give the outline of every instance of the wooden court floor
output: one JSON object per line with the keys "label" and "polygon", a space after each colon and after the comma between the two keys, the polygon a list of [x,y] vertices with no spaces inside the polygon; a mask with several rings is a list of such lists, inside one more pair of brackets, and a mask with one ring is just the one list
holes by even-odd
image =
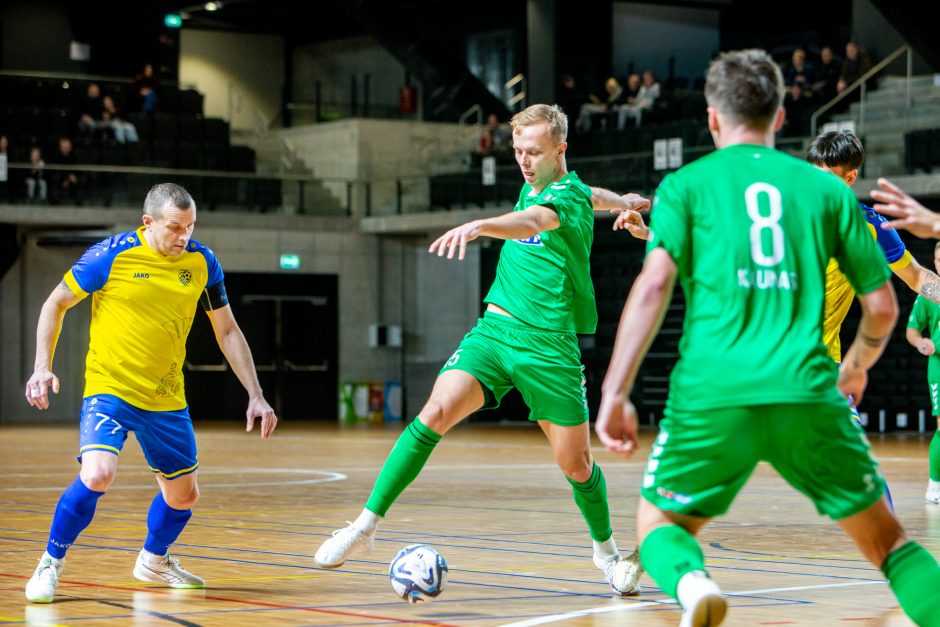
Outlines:
{"label": "wooden court floor", "polygon": [[[23,598],[23,587],[44,548],[52,512],[61,491],[76,475],[77,428],[71,427],[0,427],[0,624],[180,626],[290,625],[333,626],[413,624],[522,627],[532,625],[676,625],[680,616],[676,606],[645,576],[640,597],[614,598],[591,562],[590,540],[540,430],[526,426],[462,426],[443,439],[422,476],[406,491],[379,530],[375,552],[333,571],[316,568],[312,556],[324,537],[359,513],[379,468],[401,427],[338,428],[330,425],[285,424],[267,443],[233,423],[197,424],[202,498],[174,553],[187,568],[209,580],[206,591],[176,591],[136,581],[130,573],[145,533],[146,510],[156,489],[135,441],[129,439],[114,487],[99,503],[96,518],[70,552],[55,604],[31,605]],[[809,503],[762,464],[726,518],[705,529],[701,537],[712,574],[730,597],[729,625],[909,625],[879,572],[860,558],[835,525],[819,517]],[[927,439],[916,434],[872,438],[894,493],[897,510],[912,536],[940,557],[940,507],[923,504],[927,467]],[[440,599],[413,607],[397,599],[387,582],[387,563],[399,548],[419,541],[438,547],[450,566],[450,580]],[[633,547],[635,506],[646,453],[628,462],[596,449],[608,481],[616,538],[623,549]]]}

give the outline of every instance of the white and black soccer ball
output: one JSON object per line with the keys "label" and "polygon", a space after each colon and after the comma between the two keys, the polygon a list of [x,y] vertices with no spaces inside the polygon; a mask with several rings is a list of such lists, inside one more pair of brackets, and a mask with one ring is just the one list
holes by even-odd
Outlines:
{"label": "white and black soccer ball", "polygon": [[448,567],[443,557],[431,546],[424,544],[414,544],[401,549],[390,563],[389,575],[392,588],[398,596],[411,603],[436,598],[443,590],[447,580]]}

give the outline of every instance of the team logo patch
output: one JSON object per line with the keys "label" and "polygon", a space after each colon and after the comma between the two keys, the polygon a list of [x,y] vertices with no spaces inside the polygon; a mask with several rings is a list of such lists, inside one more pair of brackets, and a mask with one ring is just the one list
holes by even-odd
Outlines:
{"label": "team logo patch", "polygon": [[183,285],[187,285],[191,282],[192,278],[192,274],[188,269],[183,269],[178,272],[178,277],[180,281]]}
{"label": "team logo patch", "polygon": [[535,235],[526,239],[517,239],[516,241],[521,244],[537,246],[542,246],[543,244],[541,240],[539,235]]}

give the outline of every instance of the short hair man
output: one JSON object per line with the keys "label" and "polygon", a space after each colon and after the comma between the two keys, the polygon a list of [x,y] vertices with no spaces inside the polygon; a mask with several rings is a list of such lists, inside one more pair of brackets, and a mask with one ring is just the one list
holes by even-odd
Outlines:
{"label": "short hair man", "polygon": [[165,183],[154,186],[145,199],[142,227],[109,238],[89,248],[45,301],[38,322],[35,367],[25,389],[27,402],[39,409],[49,408],[48,388],[58,393],[60,383],[52,371],[53,355],[66,311],[92,293],[92,314],[79,447],[80,474],[62,495],[55,510],[47,548],[25,589],[26,598],[36,603],[52,603],[67,550],[93,519],[96,504],[114,480],[119,456],[130,430],[134,432],[160,488],[152,503],[147,518],[148,533],[132,574],[139,580],[164,583],[175,588],[204,588],[203,579],[181,568],[168,552],[190,518],[198,496],[196,442],[185,396],[182,368],[186,341],[199,303],[207,312],[221,350],[248,393],[247,430],[252,430],[256,416],[261,418],[261,436],[266,439],[276,428],[277,418],[263,395],[249,348],[228,304],[222,268],[210,248],[191,238],[196,219],[196,205],[191,195],[179,185]]}
{"label": "short hair man", "polygon": [[[837,521],[871,562],[882,569],[905,612],[919,624],[935,624],[940,612],[940,566],[926,550],[908,539],[884,499],[884,485],[865,436],[852,425],[845,394],[860,400],[867,382],[867,372],[881,354],[899,315],[889,270],[857,208],[857,201],[848,186],[804,162],[773,149],[774,135],[784,121],[782,74],[769,55],[760,49],[722,53],[709,67],[705,86],[709,128],[718,150],[665,178],[656,194],[646,261],[626,303],[603,391],[596,432],[608,450],[628,455],[636,449],[637,415],[627,396],[641,362],[666,310],[677,275],[686,294],[686,315],[679,360],[672,372],[665,416],[645,473],[637,519],[642,564],[665,593],[677,598],[684,611],[681,625],[718,625],[724,618],[728,604],[705,570],[703,552],[693,536],[714,516],[724,514],[760,459],[769,461],[789,483],[811,498],[819,511]],[[857,293],[863,311],[858,333],[839,370],[828,356],[821,340],[826,263],[834,256]]]}

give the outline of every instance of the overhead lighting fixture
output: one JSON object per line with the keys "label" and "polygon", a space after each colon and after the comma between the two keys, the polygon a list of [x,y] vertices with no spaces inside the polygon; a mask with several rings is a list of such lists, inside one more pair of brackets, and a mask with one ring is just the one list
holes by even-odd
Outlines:
{"label": "overhead lighting fixture", "polygon": [[222,6],[221,2],[214,1],[210,1],[205,4],[205,9],[210,12],[218,11]]}

